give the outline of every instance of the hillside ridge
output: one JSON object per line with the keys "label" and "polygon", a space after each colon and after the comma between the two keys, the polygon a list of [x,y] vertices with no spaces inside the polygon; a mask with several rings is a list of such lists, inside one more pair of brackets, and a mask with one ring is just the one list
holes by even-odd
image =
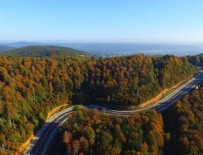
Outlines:
{"label": "hillside ridge", "polygon": [[23,57],[40,57],[57,56],[67,56],[80,55],[89,56],[92,54],[88,54],[90,53],[84,51],[71,48],[59,46],[51,46],[53,45],[45,46],[37,45],[33,45],[31,46],[27,46],[19,48],[14,49],[9,51],[5,51],[0,54],[6,56]]}

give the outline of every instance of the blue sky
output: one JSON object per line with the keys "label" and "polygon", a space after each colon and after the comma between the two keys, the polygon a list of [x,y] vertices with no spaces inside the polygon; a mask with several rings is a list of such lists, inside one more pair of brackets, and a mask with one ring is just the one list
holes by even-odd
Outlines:
{"label": "blue sky", "polygon": [[60,42],[137,42],[190,43],[203,43],[203,0],[0,0],[0,42],[13,41],[27,41]]}

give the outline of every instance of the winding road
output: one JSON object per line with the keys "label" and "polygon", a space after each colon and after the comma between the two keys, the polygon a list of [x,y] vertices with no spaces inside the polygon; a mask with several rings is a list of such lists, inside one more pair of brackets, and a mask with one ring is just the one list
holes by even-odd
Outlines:
{"label": "winding road", "polygon": [[[45,155],[48,148],[54,136],[57,132],[57,131],[63,123],[67,120],[73,109],[73,107],[70,107],[66,109],[57,113],[51,117],[39,131],[38,131],[30,145],[25,153],[25,155]],[[174,103],[184,95],[189,92],[193,89],[195,89],[202,80],[203,82],[203,71],[202,71],[196,75],[189,80],[174,91],[168,95],[158,102],[150,106],[136,110],[124,111],[114,110],[107,108],[105,108],[105,112],[111,114],[111,115],[128,116],[136,112],[139,112],[145,110],[149,110],[154,109],[159,112],[162,112]],[[91,105],[90,105],[86,107],[90,109],[93,108],[97,108],[101,114],[102,113],[103,113],[102,107]]]}

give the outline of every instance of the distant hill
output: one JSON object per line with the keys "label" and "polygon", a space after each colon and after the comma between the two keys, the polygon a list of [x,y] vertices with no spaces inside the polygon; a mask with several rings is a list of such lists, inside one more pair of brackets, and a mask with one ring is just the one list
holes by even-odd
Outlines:
{"label": "distant hill", "polygon": [[202,53],[197,56],[203,56],[203,53]]}
{"label": "distant hill", "polygon": [[[5,43],[1,45],[4,45],[13,47],[18,48],[29,46],[40,46],[38,45],[42,46],[46,46],[51,44],[36,42],[14,42],[12,43]],[[59,45],[53,44],[54,45],[58,46]]]}
{"label": "distant hill", "polygon": [[8,46],[0,45],[0,52],[5,51],[11,50],[15,48],[14,47]]}
{"label": "distant hill", "polygon": [[88,53],[83,51],[70,48],[58,46],[25,46],[27,47],[18,48],[8,51],[0,53],[1,55],[17,57],[39,57],[56,56],[64,56],[83,55],[88,56],[92,55]]}

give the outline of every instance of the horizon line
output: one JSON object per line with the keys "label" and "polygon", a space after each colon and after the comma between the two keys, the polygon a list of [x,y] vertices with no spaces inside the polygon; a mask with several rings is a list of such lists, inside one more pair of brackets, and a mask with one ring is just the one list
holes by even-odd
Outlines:
{"label": "horizon line", "polygon": [[54,44],[152,44],[157,45],[155,44],[172,45],[203,45],[203,42],[169,42],[171,41],[165,42],[160,42],[156,41],[152,42],[148,41],[47,41],[49,40],[45,41],[30,40],[24,41],[26,40],[14,40],[12,41],[0,40],[0,44],[6,44],[23,43],[28,43],[45,44],[51,44],[49,43]]}

